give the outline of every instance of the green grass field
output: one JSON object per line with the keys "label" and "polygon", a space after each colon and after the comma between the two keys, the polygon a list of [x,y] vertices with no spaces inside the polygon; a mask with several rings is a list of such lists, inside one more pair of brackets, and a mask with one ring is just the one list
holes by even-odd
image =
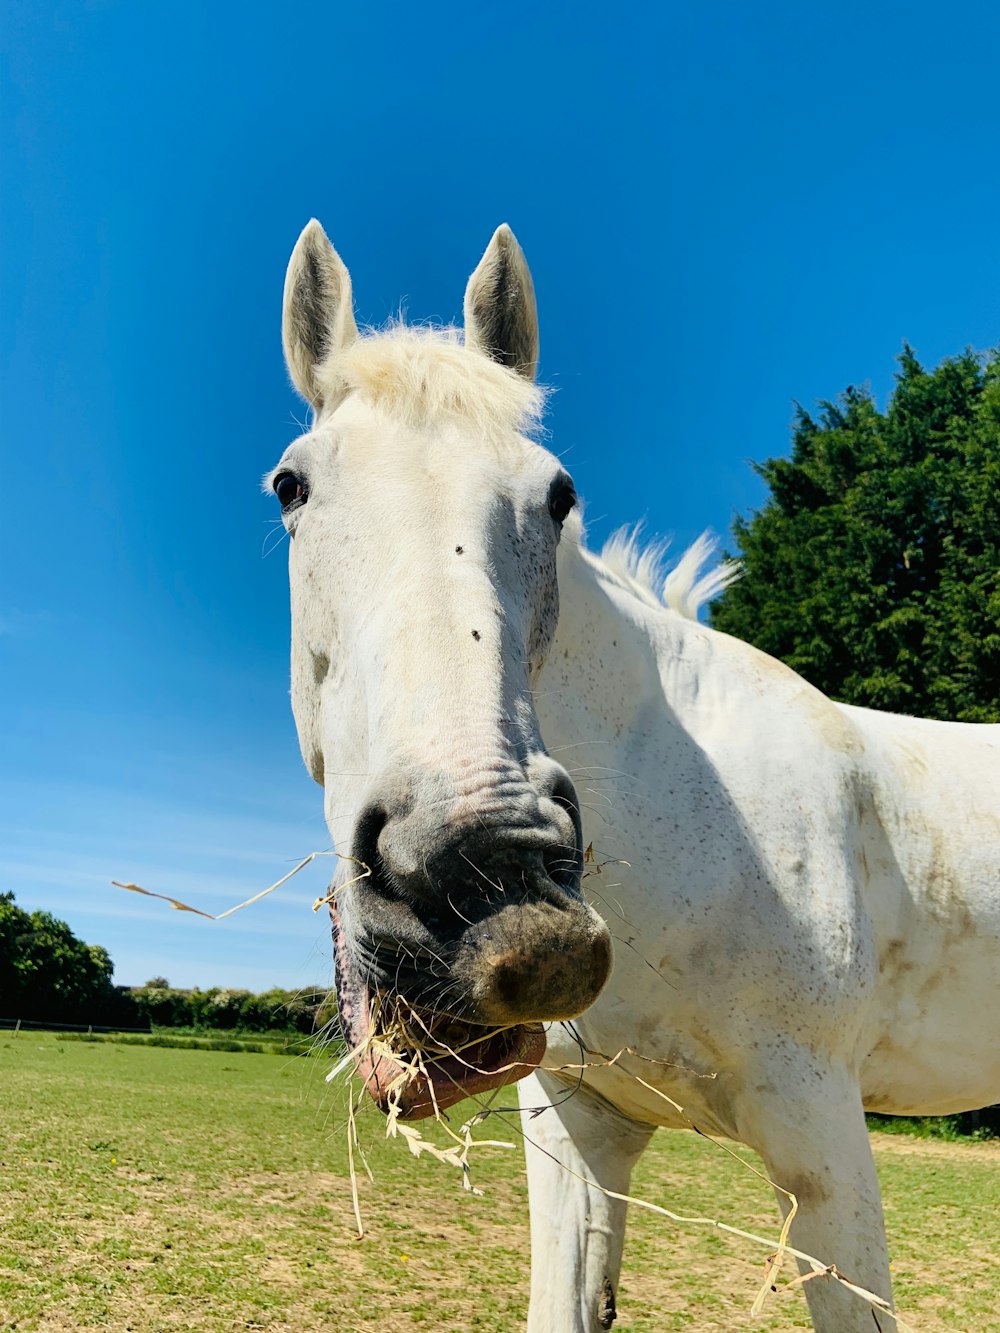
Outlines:
{"label": "green grass field", "polygon": [[[462,1192],[457,1173],[441,1163],[412,1159],[401,1143],[384,1143],[381,1119],[372,1109],[358,1121],[376,1180],[360,1182],[366,1238],[355,1237],[347,1167],[345,1095],[324,1084],[324,1060],[54,1040],[52,1036],[2,1034],[0,1055],[0,1328],[21,1333],[91,1330],[305,1333],[407,1329],[516,1331],[525,1319],[528,1270],[526,1194],[519,1151],[483,1153],[475,1175],[484,1197]],[[876,1135],[899,1306],[920,1332],[1000,1330],[1000,1143],[950,1144]],[[747,1313],[760,1279],[763,1253],[742,1242],[633,1211],[616,1329],[781,1330],[809,1327],[801,1291],[783,1293],[753,1322]],[[709,1142],[690,1134],[660,1132],[644,1161],[633,1192],[681,1212],[698,1213],[774,1235],[776,1213],[767,1187]]]}

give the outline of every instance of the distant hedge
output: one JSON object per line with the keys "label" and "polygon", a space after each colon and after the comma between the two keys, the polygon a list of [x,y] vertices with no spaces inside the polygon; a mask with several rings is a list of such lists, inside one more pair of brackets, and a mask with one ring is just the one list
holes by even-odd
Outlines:
{"label": "distant hedge", "polygon": [[204,1029],[252,1033],[263,1033],[278,1030],[309,1034],[322,1024],[317,1021],[329,995],[329,990],[317,988],[301,991],[276,988],[257,994],[242,989],[220,988],[182,990],[163,985],[148,984],[131,990],[130,995],[141,1027],[147,1022],[156,1027]]}

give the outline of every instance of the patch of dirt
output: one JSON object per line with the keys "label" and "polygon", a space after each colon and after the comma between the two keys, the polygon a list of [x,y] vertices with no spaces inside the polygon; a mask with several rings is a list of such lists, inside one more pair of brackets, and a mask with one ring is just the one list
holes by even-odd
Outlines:
{"label": "patch of dirt", "polygon": [[990,1161],[1000,1166],[1000,1140],[996,1139],[963,1143],[918,1138],[914,1136],[901,1134],[883,1134],[876,1131],[870,1134],[874,1155],[905,1156],[919,1156],[945,1158],[956,1164],[966,1161]]}

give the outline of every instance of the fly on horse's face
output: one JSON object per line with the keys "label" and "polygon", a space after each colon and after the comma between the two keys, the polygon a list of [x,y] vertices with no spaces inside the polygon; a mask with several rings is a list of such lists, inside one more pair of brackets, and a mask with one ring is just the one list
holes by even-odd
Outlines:
{"label": "fly on horse's face", "polygon": [[508,228],[498,230],[466,291],[464,346],[452,332],[399,328],[359,339],[353,316],[348,273],[317,222],[307,226],[292,256],[286,281],[283,337],[292,380],[316,411],[314,427],[288,449],[270,478],[290,536],[293,709],[305,763],[325,789],[327,819],[338,847],[349,849],[333,914],[339,1002],[348,1042],[362,1053],[359,1072],[380,1102],[400,1070],[371,1056],[371,1025],[381,997],[402,995],[442,1044],[470,1051],[468,1061],[443,1058],[405,1091],[403,1110],[415,1116],[522,1075],[542,1057],[542,1021],[573,1018],[591,1004],[608,978],[611,956],[608,930],[580,896],[582,853],[577,797],[567,772],[544,751],[530,691],[552,641],[558,614],[556,555],[563,523],[576,502],[572,482],[556,458],[521,433],[538,414],[541,395],[533,383],[538,337],[533,290],[523,255]]}

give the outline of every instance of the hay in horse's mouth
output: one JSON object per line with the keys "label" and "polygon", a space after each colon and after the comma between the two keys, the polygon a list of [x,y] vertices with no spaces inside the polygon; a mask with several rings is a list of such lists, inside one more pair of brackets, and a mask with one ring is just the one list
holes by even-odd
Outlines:
{"label": "hay in horse's mouth", "polygon": [[542,1024],[519,1024],[506,1027],[484,1027],[413,1006],[401,996],[370,990],[360,977],[349,956],[343,936],[335,902],[331,908],[337,976],[337,1000],[343,1030],[355,1071],[382,1112],[410,1121],[431,1116],[468,1097],[496,1089],[524,1077],[539,1064],[544,1054],[546,1041]]}

